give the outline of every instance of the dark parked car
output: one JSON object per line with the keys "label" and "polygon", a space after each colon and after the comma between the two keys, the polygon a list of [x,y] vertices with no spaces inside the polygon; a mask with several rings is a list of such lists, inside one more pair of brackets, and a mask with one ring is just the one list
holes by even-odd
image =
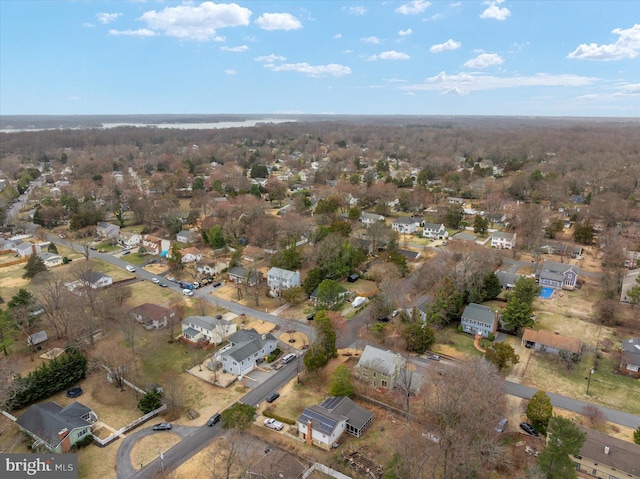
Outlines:
{"label": "dark parked car", "polygon": [[157,284],[159,285],[159,286],[164,288],[168,287],[168,284],[164,282],[161,282]]}
{"label": "dark parked car", "polygon": [[520,423],[520,428],[523,430],[527,433],[533,436],[538,436],[538,431],[531,425],[527,423],[523,422],[524,423]]}
{"label": "dark parked car", "polygon": [[212,287],[215,288],[216,288],[222,285],[222,283],[220,282],[214,282],[213,284],[212,282]]}
{"label": "dark parked car", "polygon": [[271,403],[277,399],[280,395],[278,394],[280,393],[275,392],[271,393],[266,397],[266,401],[269,403]]}
{"label": "dark parked car", "polygon": [[170,423],[159,423],[153,426],[152,425],[152,430],[157,431],[171,430],[172,426]]}
{"label": "dark parked car", "polygon": [[219,413],[217,413],[211,417],[207,422],[207,426],[212,426],[221,420],[221,414]]}
{"label": "dark parked car", "polygon": [[75,387],[68,389],[66,392],[66,396],[70,398],[73,398],[78,397],[83,394],[83,391],[81,387]]}

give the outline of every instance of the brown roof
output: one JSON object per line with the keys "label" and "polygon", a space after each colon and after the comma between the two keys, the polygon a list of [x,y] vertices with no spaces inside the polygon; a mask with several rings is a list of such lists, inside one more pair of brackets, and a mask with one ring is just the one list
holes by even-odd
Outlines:
{"label": "brown roof", "polygon": [[170,317],[171,313],[173,313],[173,310],[154,304],[149,303],[145,303],[131,309],[130,313],[141,316],[147,319],[160,321],[165,317]]}
{"label": "brown roof", "polygon": [[[598,463],[604,464],[624,473],[640,476],[640,446],[605,434],[600,432],[579,426],[582,432],[587,433],[587,438],[580,451],[580,456]],[[605,446],[608,446],[608,454],[605,453]]]}
{"label": "brown roof", "polygon": [[189,247],[182,250],[182,252],[183,255],[189,254],[189,253],[194,255],[195,256],[203,254],[198,248],[194,247]]}
{"label": "brown roof", "polygon": [[527,341],[558,349],[578,354],[581,350],[582,343],[579,339],[552,333],[543,330],[537,331],[527,328],[525,328],[522,340]]}
{"label": "brown roof", "polygon": [[302,477],[307,468],[301,462],[298,458],[288,453],[277,448],[273,448],[272,450],[264,455],[251,467],[250,471],[252,476],[258,478],[262,478],[281,477],[294,479]]}

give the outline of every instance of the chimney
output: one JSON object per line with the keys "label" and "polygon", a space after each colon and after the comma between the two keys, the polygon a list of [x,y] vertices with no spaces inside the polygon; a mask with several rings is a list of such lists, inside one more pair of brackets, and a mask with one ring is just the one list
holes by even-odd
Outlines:
{"label": "chimney", "polygon": [[37,255],[36,246],[35,244],[32,244],[32,255]]}
{"label": "chimney", "polygon": [[605,444],[604,449],[604,453],[608,455],[610,450],[609,446],[606,446]]}
{"label": "chimney", "polygon": [[266,334],[262,334],[262,340],[266,340]]}
{"label": "chimney", "polygon": [[60,431],[59,431],[58,435],[60,440],[64,439],[68,434],[68,432],[69,432],[67,428],[65,428]]}
{"label": "chimney", "polygon": [[312,421],[308,419],[307,424],[306,442],[308,445],[312,445]]}

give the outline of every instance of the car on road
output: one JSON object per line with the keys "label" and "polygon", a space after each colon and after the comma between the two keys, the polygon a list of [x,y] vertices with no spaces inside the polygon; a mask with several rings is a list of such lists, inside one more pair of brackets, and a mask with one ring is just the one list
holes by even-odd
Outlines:
{"label": "car on road", "polygon": [[175,277],[171,276],[168,276],[165,278],[169,281],[175,282]]}
{"label": "car on road", "polygon": [[130,272],[134,272],[136,271],[135,267],[134,267],[131,265],[127,265],[125,268],[126,270]]}
{"label": "car on road", "polygon": [[159,286],[164,288],[168,287],[168,284],[164,282],[161,282],[157,284],[159,285]]}
{"label": "car on road", "polygon": [[272,418],[269,418],[264,421],[264,425],[269,428],[272,429],[279,431],[283,429],[284,428],[284,424],[283,423]]}
{"label": "car on road", "polygon": [[193,296],[193,291],[187,289],[183,289],[182,292],[183,295],[188,296]]}
{"label": "car on road", "polygon": [[441,358],[440,355],[436,354],[429,354],[425,356],[428,358],[426,359],[428,359],[436,361],[440,361]]}
{"label": "car on road", "polygon": [[538,431],[531,425],[525,422],[521,423],[520,424],[520,428],[530,435],[533,436],[538,436]]}
{"label": "car on road", "polygon": [[210,417],[206,424],[208,426],[212,426],[221,420],[221,414],[219,413],[217,413]]}
{"label": "car on road", "polygon": [[160,280],[159,279],[154,277],[151,281],[155,284],[160,284]]}
{"label": "car on road", "polygon": [[125,251],[124,250],[121,256],[129,255],[132,252],[129,250]]}
{"label": "car on road", "polygon": [[221,286],[223,284],[220,282],[213,282],[212,285],[213,288],[216,288]]}
{"label": "car on road", "polygon": [[196,281],[192,283],[194,289],[197,289],[201,287],[199,286],[201,286],[199,282]]}
{"label": "car on road", "polygon": [[497,433],[501,433],[505,431],[507,427],[508,423],[508,419],[506,418],[504,418],[500,420],[495,428],[494,428]]}
{"label": "car on road", "polygon": [[172,429],[172,425],[169,423],[159,423],[152,426],[152,430],[155,431],[159,431],[170,430]]}
{"label": "car on road", "polygon": [[66,396],[70,398],[73,398],[78,397],[83,394],[83,391],[81,387],[75,387],[68,389],[66,392]]}
{"label": "car on road", "polygon": [[279,393],[275,392],[271,393],[266,397],[266,402],[271,403],[275,401],[280,396]]}
{"label": "car on road", "polygon": [[63,234],[59,234],[59,236],[58,234],[59,238],[64,239],[67,237]]}

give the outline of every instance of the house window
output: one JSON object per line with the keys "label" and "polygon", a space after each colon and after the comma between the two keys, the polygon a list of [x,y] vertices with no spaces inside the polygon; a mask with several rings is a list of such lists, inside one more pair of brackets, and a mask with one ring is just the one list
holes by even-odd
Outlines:
{"label": "house window", "polygon": [[84,429],[78,433],[77,436],[79,438],[87,433],[89,431],[86,429]]}
{"label": "house window", "polygon": [[377,377],[377,373],[375,372],[373,372],[373,377],[376,378]]}
{"label": "house window", "polygon": [[381,380],[381,386],[387,388],[388,386],[388,384],[386,380]]}

